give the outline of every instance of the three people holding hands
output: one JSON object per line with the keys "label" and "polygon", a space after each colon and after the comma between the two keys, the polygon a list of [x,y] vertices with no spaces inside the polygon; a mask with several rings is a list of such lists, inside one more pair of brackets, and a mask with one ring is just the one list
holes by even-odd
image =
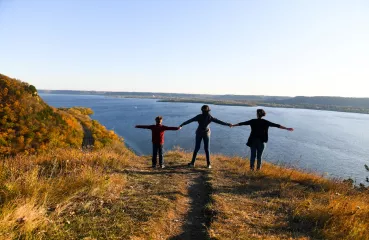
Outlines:
{"label": "three people holding hands", "polygon": [[178,127],[169,127],[162,125],[162,117],[157,117],[156,120],[156,125],[145,126],[137,125],[136,128],[152,129],[153,154],[152,161],[153,167],[156,167],[156,156],[159,151],[159,163],[162,169],[164,166],[163,153],[164,135],[164,131],[169,130],[178,130],[189,123],[198,122],[198,127],[196,131],[195,144],[192,160],[187,166],[194,168],[197,154],[200,148],[201,142],[204,141],[204,147],[208,169],[211,168],[210,153],[210,136],[211,132],[209,126],[211,122],[214,122],[221,125],[232,127],[250,125],[251,127],[251,132],[246,145],[249,146],[251,150],[250,163],[250,169],[254,171],[255,160],[257,157],[257,165],[256,169],[260,171],[262,157],[265,146],[268,141],[268,131],[269,127],[275,127],[293,132],[294,129],[285,127],[268,121],[262,118],[266,115],[264,109],[257,109],[257,117],[258,118],[236,124],[224,122],[214,117],[210,113],[210,109],[208,105],[203,105],[201,108],[202,113],[184,122]]}

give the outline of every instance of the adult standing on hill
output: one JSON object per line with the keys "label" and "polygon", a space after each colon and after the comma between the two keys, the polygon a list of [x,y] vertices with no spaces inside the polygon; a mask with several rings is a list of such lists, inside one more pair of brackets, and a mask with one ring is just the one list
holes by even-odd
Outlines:
{"label": "adult standing on hill", "polygon": [[250,164],[250,170],[254,170],[255,159],[257,156],[257,170],[260,170],[261,166],[261,159],[267,143],[268,141],[268,131],[269,127],[274,127],[291,131],[295,130],[292,128],[287,128],[278,124],[273,123],[262,118],[267,114],[263,109],[257,109],[257,119],[253,119],[233,125],[231,126],[236,126],[251,125],[251,132],[246,145],[250,147],[251,151]]}
{"label": "adult standing on hill", "polygon": [[192,161],[187,165],[190,167],[194,167],[196,159],[197,154],[200,148],[201,142],[203,139],[204,143],[204,148],[206,156],[207,166],[207,168],[211,168],[210,153],[210,135],[211,131],[210,130],[209,125],[212,121],[218,124],[227,126],[231,127],[231,124],[229,123],[224,122],[213,117],[210,113],[210,109],[208,105],[203,105],[201,108],[202,113],[186,121],[179,126],[181,127],[188,124],[192,122],[198,122],[198,127],[196,131],[196,141],[195,148],[193,154]]}

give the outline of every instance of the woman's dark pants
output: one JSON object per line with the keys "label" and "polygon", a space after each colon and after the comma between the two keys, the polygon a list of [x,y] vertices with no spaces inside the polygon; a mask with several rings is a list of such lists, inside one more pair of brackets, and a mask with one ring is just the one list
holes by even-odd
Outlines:
{"label": "woman's dark pants", "polygon": [[201,142],[203,139],[204,143],[204,148],[206,156],[207,165],[210,165],[210,132],[202,134],[196,134],[196,142],[191,163],[192,164],[194,165],[196,160],[196,157],[201,145]]}
{"label": "woman's dark pants", "polygon": [[258,139],[254,139],[252,142],[251,147],[250,167],[251,170],[254,170],[255,158],[257,158],[257,170],[260,170],[261,166],[261,161],[264,149],[265,149],[266,145],[262,140]]}

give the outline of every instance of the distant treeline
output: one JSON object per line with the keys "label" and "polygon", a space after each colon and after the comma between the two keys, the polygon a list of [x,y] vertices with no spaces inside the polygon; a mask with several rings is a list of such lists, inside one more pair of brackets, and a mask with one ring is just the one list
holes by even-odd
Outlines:
{"label": "distant treeline", "polygon": [[322,105],[327,105],[336,106],[349,107],[368,108],[369,110],[369,98],[357,98],[335,97],[310,97],[298,96],[293,98],[287,99],[283,99],[272,101],[267,101],[270,102],[280,104],[301,104]]}
{"label": "distant treeline", "polygon": [[64,90],[39,90],[39,93],[65,94],[98,95],[102,95],[119,97],[130,98],[144,98],[167,99],[204,99],[219,100],[242,101],[272,101],[279,100],[288,99],[291,97],[279,96],[274,96],[252,95],[222,95],[200,94],[165,93],[151,92],[117,92],[95,91],[86,91]]}
{"label": "distant treeline", "polygon": [[81,91],[59,90],[40,90],[39,93],[68,94],[83,94],[102,95],[114,97],[131,98],[143,98],[160,99],[160,101],[171,102],[203,103],[221,105],[246,106],[260,106],[275,107],[296,108],[347,112],[364,113],[369,114],[369,98],[358,98],[336,97],[323,97],[319,96],[315,97],[309,97],[299,96],[295,97],[279,96],[247,95],[221,95],[199,94],[160,93],[152,92],[114,92],[92,91]]}
{"label": "distant treeline", "polygon": [[266,102],[262,102],[240,101],[235,101],[225,100],[223,101],[207,99],[164,99],[158,101],[165,102],[174,102],[197,103],[210,104],[219,105],[240,106],[244,106],[248,107],[257,106],[273,107],[280,108],[296,108],[303,109],[322,110],[342,112],[347,112],[358,113],[369,114],[369,108],[352,107],[342,106],[329,105],[307,104],[286,104]]}

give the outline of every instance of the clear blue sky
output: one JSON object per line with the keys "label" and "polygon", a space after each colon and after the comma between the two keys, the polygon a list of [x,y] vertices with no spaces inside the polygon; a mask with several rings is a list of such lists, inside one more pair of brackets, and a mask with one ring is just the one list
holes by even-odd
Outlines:
{"label": "clear blue sky", "polygon": [[369,97],[369,1],[347,0],[233,0],[213,1],[175,0],[100,0],[0,0],[0,72],[33,84],[40,89],[62,89],[85,90],[177,92],[186,93],[286,95]]}

